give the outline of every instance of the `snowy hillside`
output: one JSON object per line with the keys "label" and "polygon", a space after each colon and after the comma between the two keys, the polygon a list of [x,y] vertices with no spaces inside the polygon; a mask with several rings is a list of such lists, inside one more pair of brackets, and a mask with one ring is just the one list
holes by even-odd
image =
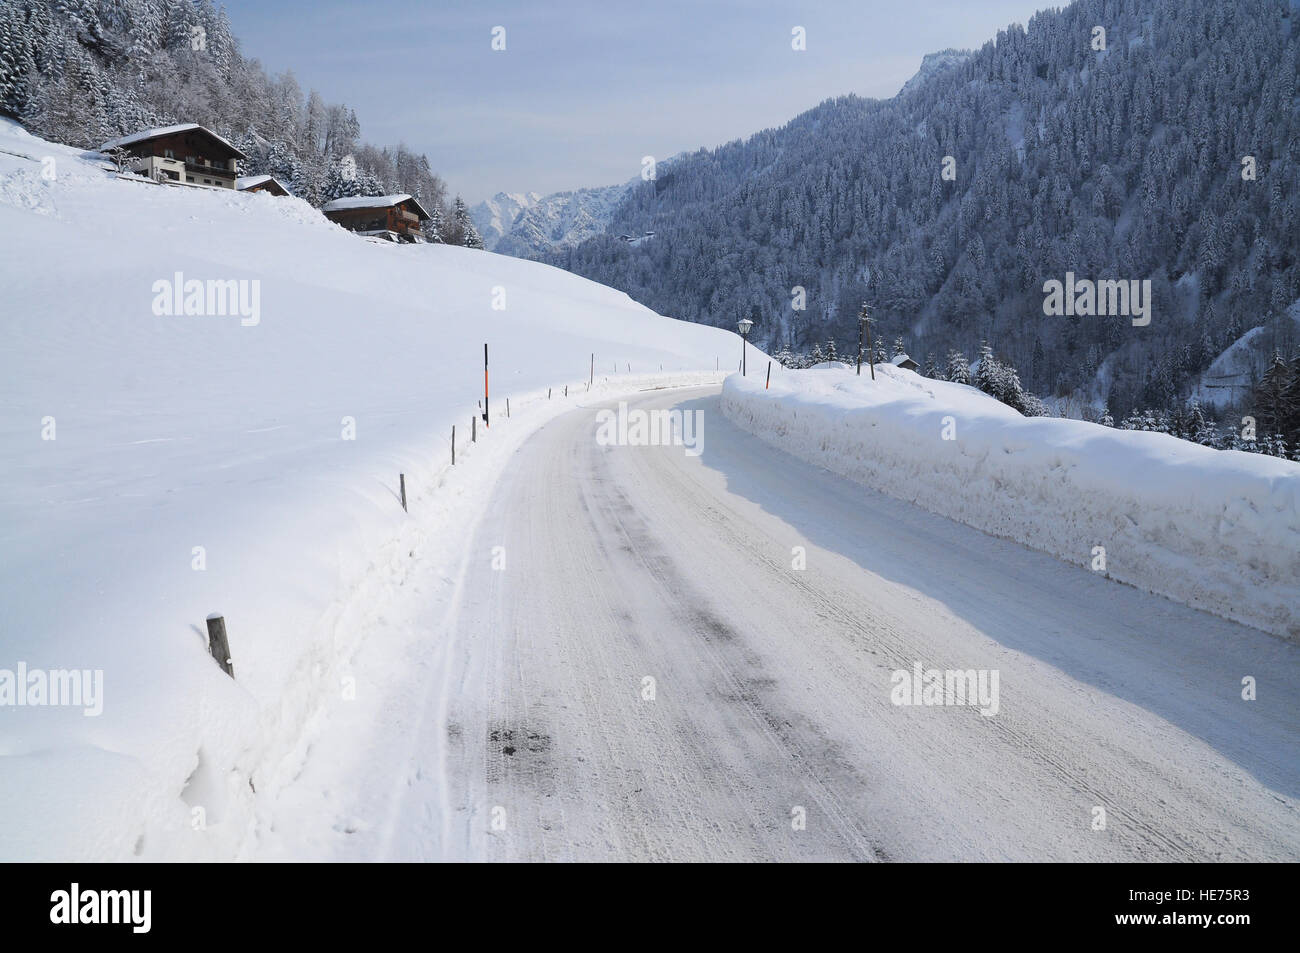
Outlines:
{"label": "snowy hillside", "polygon": [[1247,331],[1217,356],[1200,376],[1189,397],[1210,408],[1228,407],[1249,408],[1252,387],[1259,380],[1275,351],[1288,355],[1294,351],[1294,342],[1300,335],[1300,300],[1274,319]]}
{"label": "snowy hillside", "polygon": [[[739,341],[730,333],[660,317],[613,290],[540,264],[455,247],[372,243],[340,229],[301,200],[199,187],[166,187],[116,176],[101,158],[36,139],[6,121],[0,125],[0,276],[7,302],[0,343],[0,672],[25,669],[102,671],[101,714],[88,718],[80,707],[0,707],[0,859],[236,856],[265,805],[259,798],[297,764],[325,698],[336,696],[353,650],[385,629],[375,617],[375,589],[399,584],[407,552],[459,545],[456,527],[473,519],[500,456],[549,415],[581,401],[594,351],[600,392],[635,389],[646,372],[713,381],[718,354],[735,354]],[[205,618],[212,612],[227,619],[236,680],[226,677],[206,652]],[[471,421],[483,389],[483,343],[491,344],[492,428],[470,444]],[[419,512],[447,520],[439,532],[411,528]],[[208,811],[209,837],[190,836],[197,805]],[[412,517],[400,507],[398,473],[405,473]],[[448,467],[453,424],[460,465]]]}
{"label": "snowy hillside", "polygon": [[1117,430],[1082,421],[1042,417],[1027,418],[970,386],[930,379],[887,365],[877,367],[875,381],[844,366],[823,365],[817,369],[779,374],[766,391],[761,380],[729,377],[723,393],[723,411],[739,425],[791,453],[888,494],[999,537],[1010,538],[1107,576],[1278,635],[1300,638],[1300,465],[1256,454],[1209,449],[1162,434]]}

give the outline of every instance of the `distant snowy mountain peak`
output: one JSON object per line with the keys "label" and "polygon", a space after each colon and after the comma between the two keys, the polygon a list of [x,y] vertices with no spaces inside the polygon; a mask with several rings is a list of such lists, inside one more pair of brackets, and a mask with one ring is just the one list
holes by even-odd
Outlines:
{"label": "distant snowy mountain peak", "polygon": [[494,250],[496,243],[511,229],[521,212],[534,205],[542,199],[541,194],[534,192],[515,193],[499,192],[491,198],[479,203],[470,209],[471,218],[488,250]]}
{"label": "distant snowy mountain peak", "polygon": [[521,193],[501,193],[471,208],[471,216],[489,250],[518,257],[534,257],[559,248],[575,245],[605,231],[618,203],[639,178],[622,184],[554,193],[544,197],[535,192]]}

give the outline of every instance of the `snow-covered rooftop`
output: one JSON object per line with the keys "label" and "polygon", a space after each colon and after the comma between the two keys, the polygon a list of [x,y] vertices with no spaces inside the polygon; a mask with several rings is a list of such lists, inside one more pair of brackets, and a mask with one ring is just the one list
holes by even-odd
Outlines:
{"label": "snow-covered rooftop", "polygon": [[401,203],[405,201],[411,201],[424,212],[423,208],[409,194],[402,193],[380,196],[354,196],[335,199],[322,207],[322,211],[330,211],[363,208],[387,208]]}
{"label": "snow-covered rooftop", "polygon": [[101,152],[161,137],[192,130],[200,130],[229,149],[239,157],[243,159],[246,155],[227,140],[208,129],[196,123],[183,123],[169,126],[151,128],[123,137],[106,142],[99,148]]}
{"label": "snow-covered rooftop", "polygon": [[267,174],[242,177],[237,178],[235,185],[237,190],[247,190],[270,182],[274,182],[287,192],[290,190],[283,183],[272,175]]}

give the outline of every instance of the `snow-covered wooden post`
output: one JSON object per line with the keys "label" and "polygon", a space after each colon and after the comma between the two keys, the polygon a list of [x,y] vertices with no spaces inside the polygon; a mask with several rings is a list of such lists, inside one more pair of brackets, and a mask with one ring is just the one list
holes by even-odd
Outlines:
{"label": "snow-covered wooden post", "polygon": [[208,633],[208,646],[210,653],[229,677],[234,677],[232,660],[223,616],[216,614],[208,616],[206,621]]}
{"label": "snow-covered wooden post", "polygon": [[399,473],[400,494],[401,504],[404,511],[407,511],[407,504],[406,489],[404,473]]}
{"label": "snow-covered wooden post", "polygon": [[509,400],[507,397],[506,401],[507,417],[510,418],[510,409]]}
{"label": "snow-covered wooden post", "polygon": [[770,388],[770,375],[772,363],[770,359],[767,368],[767,374],[765,386],[765,390]]}
{"label": "snow-covered wooden post", "polygon": [[490,427],[488,389],[488,345],[485,341],[484,350],[484,374],[485,392],[483,404],[483,418],[485,422],[485,427]]}
{"label": "snow-covered wooden post", "polygon": [[[594,351],[591,356],[591,364],[588,388],[594,383]],[[567,395],[567,384],[566,386],[566,397]]]}
{"label": "snow-covered wooden post", "polygon": [[476,427],[477,415],[471,417],[471,438],[472,442],[476,442]]}
{"label": "snow-covered wooden post", "polygon": [[455,433],[456,429],[454,424],[451,433],[451,462],[452,466],[455,466]]}

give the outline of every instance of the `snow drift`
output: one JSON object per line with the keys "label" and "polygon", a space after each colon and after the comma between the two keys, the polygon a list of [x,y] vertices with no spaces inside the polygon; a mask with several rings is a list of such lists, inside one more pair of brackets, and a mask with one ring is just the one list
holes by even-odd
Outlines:
{"label": "snow drift", "polygon": [[[324,700],[335,697],[350,654],[374,633],[352,604],[419,546],[460,547],[454,534],[493,481],[490,463],[521,432],[580,399],[595,351],[597,388],[630,390],[648,372],[716,380],[715,363],[739,344],[734,334],[660,317],[618,292],[547,266],[461,248],[373,243],[346,232],[297,199],[198,187],[169,187],[118,177],[104,158],[34,138],[12,123],[0,121],[0,276],[6,299],[0,353],[0,670],[102,671],[103,714],[87,717],[79,707],[0,705],[0,859],[95,859],[247,856],[246,844],[268,832],[266,792],[299,764]],[[226,678],[206,652],[205,618],[216,611],[228,620],[236,679]],[[492,429],[472,446],[469,427],[483,389],[483,343],[491,344]],[[215,313],[187,314],[190,281],[233,289]],[[397,474],[405,473],[413,513],[402,514]],[[451,426],[458,425],[458,467],[448,471]],[[204,836],[190,833],[202,807]]]}
{"label": "snow drift", "polygon": [[1101,546],[1108,577],[1279,635],[1300,639],[1300,465],[1261,455],[1209,449],[1157,433],[1120,431],[1081,421],[1025,417],[969,386],[931,380],[890,366],[877,366],[875,382],[848,369],[829,368],[779,374],[765,391],[762,380],[728,377],[721,404],[731,420],[785,451],[922,508],[1101,572]]}

